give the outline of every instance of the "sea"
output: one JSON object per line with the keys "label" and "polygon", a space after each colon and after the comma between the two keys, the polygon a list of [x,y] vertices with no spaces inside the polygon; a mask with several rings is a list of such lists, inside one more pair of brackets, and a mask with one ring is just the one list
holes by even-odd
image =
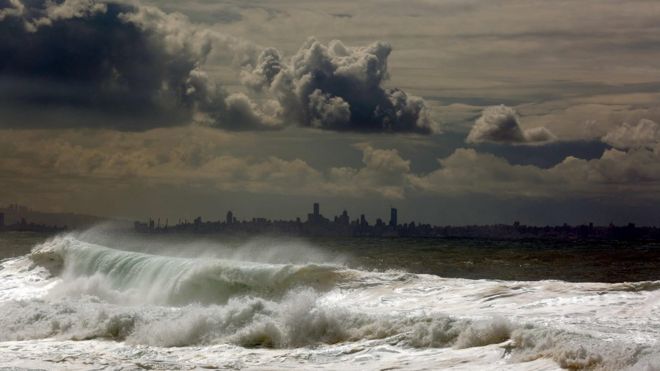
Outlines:
{"label": "sea", "polygon": [[548,241],[494,241],[459,239],[345,238],[312,239],[259,236],[225,237],[219,236],[139,235],[101,226],[87,230],[48,236],[26,233],[0,233],[0,246],[4,259],[0,261],[0,370],[399,370],[660,370],[660,244],[640,242]]}

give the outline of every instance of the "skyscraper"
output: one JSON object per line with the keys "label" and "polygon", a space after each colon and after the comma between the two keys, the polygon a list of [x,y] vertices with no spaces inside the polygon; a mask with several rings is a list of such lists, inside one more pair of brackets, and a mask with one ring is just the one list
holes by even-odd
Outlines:
{"label": "skyscraper", "polygon": [[319,203],[314,203],[313,206],[313,213],[309,214],[308,215],[308,222],[315,224],[320,224],[324,222],[329,220],[324,218],[320,213],[320,208]]}
{"label": "skyscraper", "polygon": [[349,225],[350,223],[350,219],[346,210],[344,210],[341,215],[337,218],[337,222],[340,224],[345,225]]}
{"label": "skyscraper", "polygon": [[391,212],[389,224],[391,227],[395,227],[398,225],[397,210],[396,208],[391,208]]}
{"label": "skyscraper", "polygon": [[0,213],[0,229],[4,228],[5,222],[4,213]]}

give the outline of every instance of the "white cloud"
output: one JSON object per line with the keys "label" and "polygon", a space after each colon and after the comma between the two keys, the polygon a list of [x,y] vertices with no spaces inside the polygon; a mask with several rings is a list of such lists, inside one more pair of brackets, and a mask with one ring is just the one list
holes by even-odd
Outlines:
{"label": "white cloud", "polygon": [[549,130],[544,127],[540,127],[523,130],[520,125],[518,113],[511,107],[502,105],[484,108],[481,116],[477,119],[466,140],[469,143],[482,143],[486,142],[514,144],[517,143],[541,143],[555,140],[556,138]]}
{"label": "white cloud", "polygon": [[612,146],[620,149],[639,148],[647,147],[652,148],[656,146],[660,143],[660,125],[653,121],[646,119],[642,119],[636,125],[631,125],[624,123],[618,127],[610,131],[602,137],[602,141]]}
{"label": "white cloud", "polygon": [[268,48],[261,53],[253,67],[242,72],[241,80],[249,89],[269,93],[279,101],[285,121],[329,130],[375,132],[410,132],[427,134],[437,130],[423,99],[407,94],[399,89],[387,89],[382,85],[389,76],[387,62],[393,47],[384,42],[376,42],[360,47],[350,47],[337,40],[324,44],[310,37],[289,60],[284,60],[278,51]]}
{"label": "white cloud", "polygon": [[628,151],[621,151],[616,149],[606,150],[600,158],[589,160],[568,157],[560,163],[547,169],[529,165],[512,165],[504,159],[490,154],[479,153],[473,149],[459,149],[446,158],[439,160],[440,168],[425,175],[416,175],[411,177],[411,182],[418,190],[435,193],[452,194],[478,193],[510,198],[531,197],[580,198],[605,197],[625,197],[631,199],[637,197],[660,197],[660,147],[653,150],[641,148]]}

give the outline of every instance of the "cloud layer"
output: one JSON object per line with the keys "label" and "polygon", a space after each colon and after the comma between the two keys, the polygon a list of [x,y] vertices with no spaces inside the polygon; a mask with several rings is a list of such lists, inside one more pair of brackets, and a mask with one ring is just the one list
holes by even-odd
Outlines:
{"label": "cloud layer", "polygon": [[541,127],[523,130],[520,125],[518,113],[512,108],[503,105],[484,108],[481,117],[478,118],[467,137],[466,142],[471,143],[485,143],[483,142],[512,144],[519,143],[541,143],[555,140],[556,138],[547,128]]}
{"label": "cloud layer", "polygon": [[[421,195],[449,196],[479,194],[502,199],[546,198],[571,199],[591,199],[624,198],[631,202],[636,198],[660,199],[660,148],[607,149],[598,159],[586,160],[569,156],[554,166],[545,168],[529,165],[515,165],[500,157],[468,148],[460,148],[438,160],[437,167],[427,172],[415,171],[411,163],[396,149],[378,148],[370,143],[360,143],[353,146],[361,152],[361,162],[350,166],[315,166],[304,157],[237,154],[237,142],[249,149],[253,147],[254,134],[230,133],[202,127],[183,127],[171,129],[160,129],[137,133],[123,133],[115,131],[79,131],[56,133],[38,130],[9,132],[5,130],[0,137],[0,172],[5,176],[0,180],[3,190],[7,180],[21,180],[25,194],[45,184],[52,186],[51,192],[68,194],[82,183],[89,184],[137,182],[154,186],[183,186],[198,189],[268,195],[363,198],[402,200]],[[55,184],[66,184],[67,189],[58,189]]]}

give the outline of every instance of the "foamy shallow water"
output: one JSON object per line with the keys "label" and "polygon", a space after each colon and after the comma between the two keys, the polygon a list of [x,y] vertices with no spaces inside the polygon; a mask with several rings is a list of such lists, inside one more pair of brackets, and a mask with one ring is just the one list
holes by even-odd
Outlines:
{"label": "foamy shallow water", "polygon": [[559,370],[556,363],[548,359],[540,359],[524,363],[511,363],[502,358],[502,350],[498,345],[459,350],[449,348],[417,350],[364,342],[353,343],[349,345],[327,346],[316,349],[271,350],[259,349],[249,349],[226,345],[217,345],[205,347],[164,348],[144,346],[133,346],[109,341],[88,341],[82,342],[42,340],[25,342],[5,342],[0,345],[0,362],[5,367],[40,368],[50,370],[65,370],[116,369],[123,370],[144,369],[167,370],[181,369],[188,370],[219,369],[270,370],[311,369],[334,370],[381,370],[386,369],[433,370],[445,369],[458,370]]}
{"label": "foamy shallow water", "polygon": [[117,250],[89,243],[70,235],[57,238],[37,247],[31,255],[0,262],[0,364],[6,367],[53,369],[294,369],[364,369],[551,370],[562,368],[630,369],[653,370],[660,368],[658,336],[660,331],[660,281],[612,284],[553,281],[516,282],[510,281],[452,279],[401,272],[365,272],[323,262],[284,264],[228,259],[173,258]]}

